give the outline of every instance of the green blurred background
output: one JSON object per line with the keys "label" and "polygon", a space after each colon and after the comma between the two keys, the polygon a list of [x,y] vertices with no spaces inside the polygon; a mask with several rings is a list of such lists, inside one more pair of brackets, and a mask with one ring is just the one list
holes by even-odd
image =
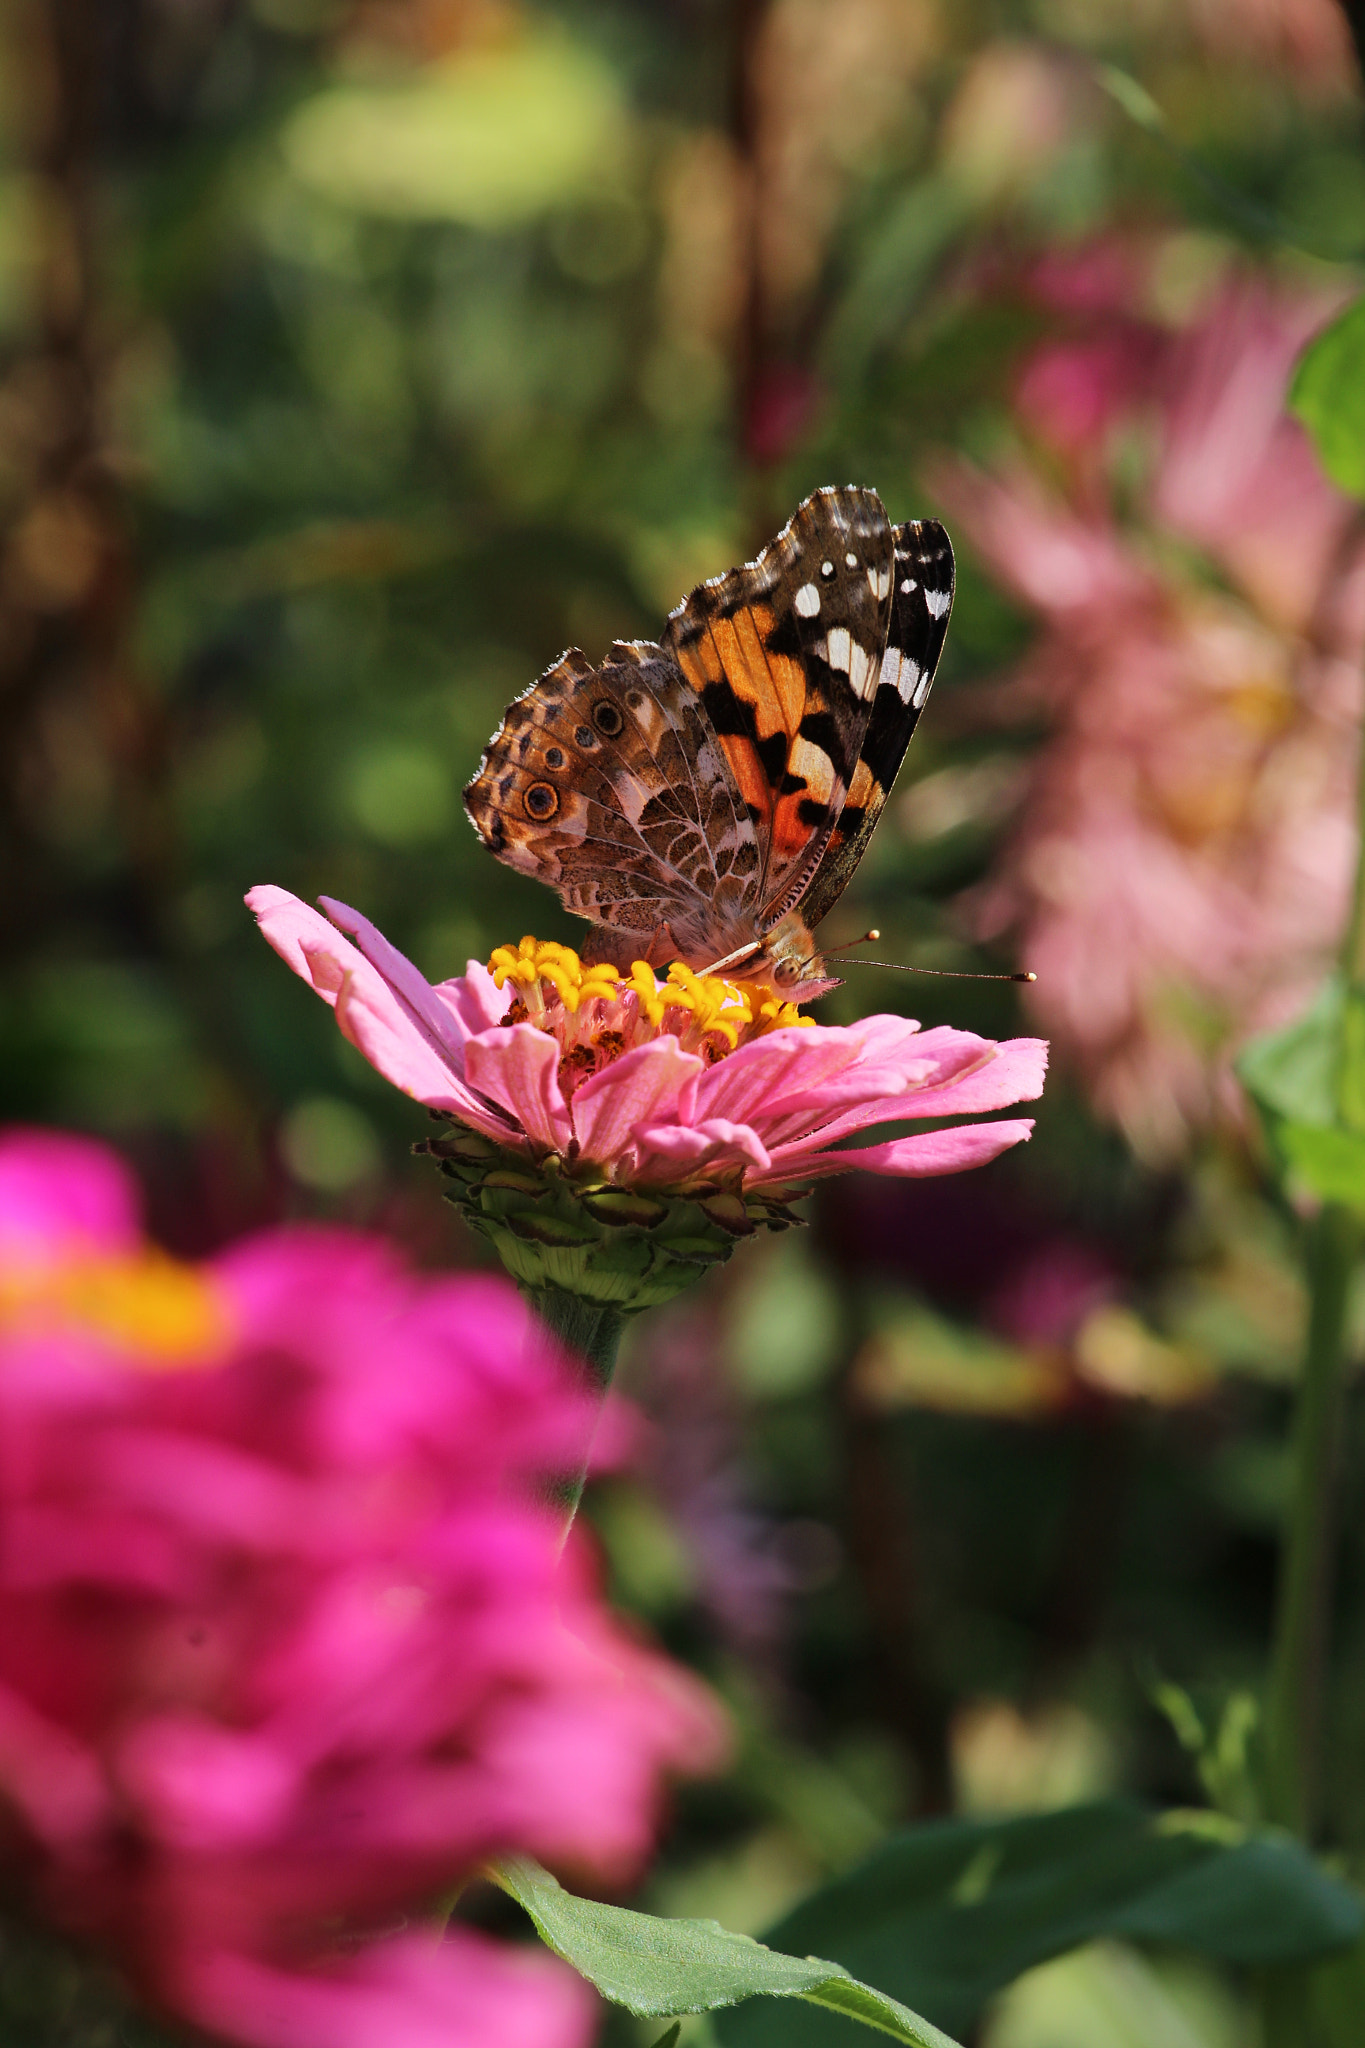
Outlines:
{"label": "green blurred background", "polygon": [[[410,1145],[424,1128],[259,940],[240,898],[261,880],[355,904],[436,979],[525,932],[574,940],[558,903],[478,848],[458,798],[505,703],[566,647],[653,634],[689,585],[752,553],[821,482],[875,484],[894,518],[941,512],[959,544],[959,598],[939,684],[878,836],[827,937],[880,925],[883,957],[923,966],[1040,969],[1031,1015],[1010,986],[851,969],[825,1020],[889,1008],[998,1035],[1039,1027],[1054,1039],[1054,1073],[1029,1150],[955,1182],[831,1184],[803,1234],[758,1247],[634,1337],[625,1382],[651,1421],[633,1471],[596,1484],[589,1504],[617,1595],[725,1691],[741,1734],[732,1774],[682,1798],[646,1902],[753,1930],[908,1816],[1058,1805],[1113,1786],[1176,1802],[1200,1799],[1191,1716],[1221,1730],[1224,1803],[1247,1806],[1303,1310],[1293,1214],[1273,1203],[1229,1059],[1250,1026],[1291,1015],[1329,959],[1353,856],[1350,794],[1362,622],[1359,529],[1279,410],[1295,347],[1357,285],[1365,242],[1365,123],[1347,20],[1329,0],[321,0],[11,0],[0,24],[0,922],[0,1091],[6,1116],[104,1132],[137,1162],[158,1234],[185,1253],[282,1215],[323,1215],[395,1230],[428,1263],[479,1259]],[[1239,1985],[1106,1944],[1023,1979],[987,2025],[988,2048],[1219,2048],[1252,2038]],[[1365,1861],[1365,1450],[1357,1401],[1348,1424],[1321,1838],[1354,1869]]]}

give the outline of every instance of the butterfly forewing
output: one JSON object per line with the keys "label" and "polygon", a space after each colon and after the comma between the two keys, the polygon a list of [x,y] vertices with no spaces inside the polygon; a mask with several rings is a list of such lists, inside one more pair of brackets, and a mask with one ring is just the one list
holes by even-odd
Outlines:
{"label": "butterfly forewing", "polygon": [[946,637],[955,588],[954,556],[947,532],[937,520],[910,521],[895,528],[890,623],[871,708],[849,792],[819,868],[801,903],[807,925],[813,929],[839,898],[860,861],[898,773],[931,686]]}
{"label": "butterfly forewing", "polygon": [[872,704],[891,609],[892,533],[880,498],[870,490],[831,487],[813,494],[755,561],[698,587],[671,615],[665,642],[698,692],[753,818],[763,857],[762,899],[765,917],[774,917],[799,894],[845,801]]}

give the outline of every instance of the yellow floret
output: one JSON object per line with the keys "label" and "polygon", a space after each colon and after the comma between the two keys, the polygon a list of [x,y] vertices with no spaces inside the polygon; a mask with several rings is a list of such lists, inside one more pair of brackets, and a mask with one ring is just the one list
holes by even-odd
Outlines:
{"label": "yellow floret", "polygon": [[518,947],[504,946],[495,949],[488,964],[496,986],[500,991],[509,980],[525,990],[544,980],[552,986],[570,1013],[576,1013],[582,1001],[615,999],[620,978],[618,970],[602,962],[584,966],[573,949],[555,942],[542,942],[529,935],[522,938]]}
{"label": "yellow floret", "polygon": [[626,976],[605,963],[584,964],[572,949],[554,942],[542,942],[528,935],[515,947],[497,947],[487,964],[499,991],[510,981],[527,993],[533,1021],[543,1022],[544,984],[548,984],[570,1014],[576,1014],[583,1003],[595,1000],[612,1002],[634,994],[641,1016],[656,1030],[662,1028],[667,1011],[681,1011],[691,1018],[699,1035],[717,1034],[734,1050],[745,1033],[759,1035],[773,1029],[813,1024],[795,1005],[778,997],[773,988],[757,984],[739,984],[697,973],[682,962],[673,962],[662,985],[647,962],[635,960]]}

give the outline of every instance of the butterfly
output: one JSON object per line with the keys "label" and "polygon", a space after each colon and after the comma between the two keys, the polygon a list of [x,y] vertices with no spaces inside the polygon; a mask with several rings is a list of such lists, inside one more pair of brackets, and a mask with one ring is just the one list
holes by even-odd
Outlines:
{"label": "butterfly", "polygon": [[464,795],[466,808],[481,841],[505,863],[554,886],[567,909],[594,922],[583,956],[624,967],[637,958],[766,982],[801,1000],[834,987],[812,934],[848,884],[869,842],[928,694],[944,641],[954,594],[954,558],[946,530],[932,518],[892,526],[875,490],[829,486],[814,492],[755,560],[701,584],[670,614],[661,642],[615,642],[600,667],[572,648],[510,705]]}

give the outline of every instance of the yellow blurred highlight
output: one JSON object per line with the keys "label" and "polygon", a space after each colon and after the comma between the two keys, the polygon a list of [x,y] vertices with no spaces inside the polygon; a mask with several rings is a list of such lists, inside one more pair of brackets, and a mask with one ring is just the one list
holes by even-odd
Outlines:
{"label": "yellow blurred highlight", "polygon": [[150,1370],[186,1369],[211,1363],[220,1352],[230,1325],[225,1302],[213,1284],[199,1269],[175,1260],[154,1248],[125,1257],[77,1258],[41,1268],[0,1272],[0,1333],[39,1335],[74,1329],[85,1332],[129,1354],[131,1362]]}
{"label": "yellow blurred highlight", "polygon": [[1230,1984],[1210,1965],[1192,1957],[1167,1954],[1151,1958],[1121,1942],[1097,1941],[1023,1974],[1001,1996],[982,2035],[982,2048],[1243,2048],[1248,2039],[1247,2016]]}
{"label": "yellow blurred highlight", "polygon": [[1193,1348],[1173,1345],[1151,1332],[1133,1312],[1113,1304],[1098,1308],[1085,1320],[1074,1341],[1073,1354],[1077,1373],[1093,1387],[1122,1398],[1141,1398],[1162,1406],[1178,1405],[1205,1397],[1219,1377],[1207,1360]]}
{"label": "yellow blurred highlight", "polygon": [[956,1805],[965,1814],[993,1814],[1052,1810],[1090,1800],[1110,1790],[1117,1774],[1112,1748],[1101,1726],[1081,1709],[1066,1701],[1045,1702],[1026,1712],[1006,1699],[978,1699],[963,1706],[954,1715],[950,1730],[950,1748]]}
{"label": "yellow blurred highlight", "polygon": [[1179,1406],[1207,1397],[1220,1377],[1204,1353],[1192,1345],[1174,1344],[1156,1335],[1131,1309],[1105,1303],[1088,1315],[1070,1344],[1019,1346],[951,1321],[916,1303],[895,1309],[867,1341],[855,1361],[853,1383],[858,1398],[870,1409],[886,1412],[912,1407],[958,1414],[1028,1419],[1045,1415],[1088,1393],[1120,1400],[1143,1400],[1162,1407]]}
{"label": "yellow blurred highlight", "polygon": [[282,147],[290,170],[305,187],[347,209],[392,217],[454,220],[491,231],[516,226],[578,197],[613,189],[621,180],[630,124],[614,74],[597,56],[562,36],[538,30],[501,47],[461,49],[441,61],[380,83],[332,85],[297,110],[283,128]]}
{"label": "yellow blurred highlight", "polygon": [[1026,1417],[1046,1413],[1068,1398],[1068,1376],[1060,1353],[1037,1354],[957,1325],[925,1308],[911,1307],[867,1340],[855,1363],[852,1382],[858,1399],[872,1409],[887,1411],[910,1406],[983,1416]]}

